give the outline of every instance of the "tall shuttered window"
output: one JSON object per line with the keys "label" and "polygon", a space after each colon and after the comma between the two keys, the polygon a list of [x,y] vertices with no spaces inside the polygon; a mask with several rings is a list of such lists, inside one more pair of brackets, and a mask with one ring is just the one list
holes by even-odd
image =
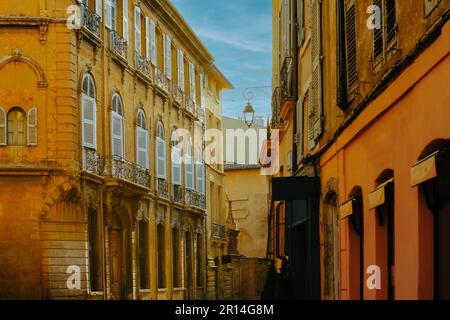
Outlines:
{"label": "tall shuttered window", "polygon": [[149,137],[146,119],[145,114],[141,108],[138,112],[137,116],[136,139],[136,144],[137,164],[145,169],[149,169],[148,144],[148,137]]}
{"label": "tall shuttered window", "polygon": [[82,85],[82,132],[83,146],[89,148],[96,149],[96,99],[94,82],[92,77],[87,73],[84,77]]}
{"label": "tall shuttered window", "polygon": [[373,2],[374,6],[378,7],[381,14],[381,19],[379,28],[375,28],[373,31],[374,33],[373,37],[374,53],[374,63],[377,64],[383,62],[387,60],[387,56],[390,51],[395,48],[397,35],[396,0],[374,0]]}
{"label": "tall shuttered window", "polygon": [[141,40],[142,36],[141,31],[141,12],[140,8],[136,6],[134,12],[134,20],[135,40],[135,51],[139,53],[140,55],[142,52],[142,45]]}
{"label": "tall shuttered window", "polygon": [[123,118],[123,107],[121,99],[119,95],[115,94],[112,101],[111,125],[112,131],[112,155],[122,158],[124,157],[124,141]]}
{"label": "tall shuttered window", "polygon": [[346,55],[345,55],[347,71],[346,73],[347,87],[347,92],[348,96],[347,100],[350,100],[350,95],[354,94],[358,84],[357,54],[357,44],[356,15],[356,11],[355,0],[346,2],[345,15],[345,39]]}
{"label": "tall shuttered window", "polygon": [[190,190],[194,190],[194,166],[192,157],[191,142],[186,140],[185,145],[185,177],[186,189]]}
{"label": "tall shuttered window", "polygon": [[7,121],[7,140],[8,138],[7,144],[13,146],[25,146],[25,114],[22,109],[18,108],[14,108],[8,112]]}
{"label": "tall shuttered window", "polygon": [[195,157],[196,177],[196,188],[197,192],[201,194],[205,194],[205,169],[203,161],[202,152],[201,148],[199,147],[198,147],[195,152]]}
{"label": "tall shuttered window", "polygon": [[181,166],[182,162],[181,153],[181,149],[179,145],[179,139],[178,135],[175,130],[172,134],[171,140],[172,148],[171,154],[172,172],[172,181],[173,185],[181,186],[182,182],[182,175]]}
{"label": "tall shuttered window", "polygon": [[166,144],[164,132],[164,127],[161,121],[159,121],[157,125],[156,149],[156,174],[157,178],[165,180],[167,176],[166,173]]}
{"label": "tall shuttered window", "polygon": [[35,108],[31,108],[28,113],[27,122],[27,145],[30,146],[37,146],[38,142],[38,133],[37,126],[38,118],[37,109]]}

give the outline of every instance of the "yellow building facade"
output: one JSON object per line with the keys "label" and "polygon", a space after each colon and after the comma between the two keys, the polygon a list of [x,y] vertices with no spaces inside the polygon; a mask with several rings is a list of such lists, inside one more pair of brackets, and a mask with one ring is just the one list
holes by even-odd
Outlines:
{"label": "yellow building facade", "polygon": [[222,84],[221,73],[213,73],[213,58],[172,4],[168,1],[94,0],[50,2],[29,0],[0,3],[0,37],[4,43],[0,51],[0,282],[0,298],[81,299],[201,299],[207,297],[207,260],[208,234],[206,170],[203,157],[203,134],[206,129],[205,112],[211,91],[206,89],[210,77]]}

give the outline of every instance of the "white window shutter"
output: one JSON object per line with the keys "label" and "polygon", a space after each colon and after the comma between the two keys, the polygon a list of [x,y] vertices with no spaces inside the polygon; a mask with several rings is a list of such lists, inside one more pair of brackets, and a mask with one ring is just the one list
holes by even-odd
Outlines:
{"label": "white window shutter", "polygon": [[101,17],[102,17],[102,10],[103,10],[102,8],[103,0],[95,0],[95,4],[96,14]]}
{"label": "white window shutter", "polygon": [[173,147],[172,150],[172,181],[173,185],[181,185],[182,181],[181,180],[181,151],[178,147]]}
{"label": "white window shutter", "polygon": [[112,5],[111,0],[105,0],[105,24],[108,28],[112,28]]}
{"label": "white window shutter", "polygon": [[193,165],[192,158],[190,154],[186,154],[185,157],[185,175],[186,185],[186,189],[193,190],[194,190],[194,178]]}
{"label": "white window shutter", "polygon": [[123,151],[124,147],[123,138],[123,117],[115,112],[112,112],[112,153],[114,156],[118,156],[122,158],[123,158],[124,153]]}
{"label": "white window shutter", "polygon": [[156,151],[157,156],[156,169],[156,174],[157,178],[164,179],[166,179],[166,142],[162,139],[158,137],[157,136],[156,141],[157,145],[156,146],[157,150]]}
{"label": "white window shutter", "polygon": [[84,94],[82,96],[82,122],[83,146],[90,148],[96,149],[96,106],[95,99]]}
{"label": "white window shutter", "polygon": [[157,66],[157,49],[156,32],[156,28],[155,23],[152,19],[150,22],[150,28],[151,54],[151,61],[154,66]]}
{"label": "white window shutter", "polygon": [[135,25],[134,24],[135,32],[135,51],[139,53],[139,55],[142,51],[141,42],[141,13],[140,8],[136,6],[134,11]]}
{"label": "white window shutter", "polygon": [[205,75],[203,72],[200,76],[200,91],[201,107],[204,108],[205,108],[206,103],[205,90],[205,84],[206,82]]}
{"label": "white window shutter", "polygon": [[204,194],[205,192],[205,171],[204,166],[202,163],[198,163],[197,165],[196,163],[196,189],[198,193]]}
{"label": "white window shutter", "polygon": [[314,133],[313,137],[316,139],[322,134],[322,67],[322,37],[321,4],[321,0],[313,0],[312,5],[312,17],[311,21],[312,25],[312,35],[311,39],[312,47],[312,90],[313,100],[309,102],[314,111],[313,121]]}
{"label": "white window shutter", "polygon": [[151,59],[151,51],[150,32],[150,21],[149,17],[146,16],[145,19],[145,31],[146,49],[146,59],[149,60]]}
{"label": "white window shutter", "polygon": [[189,63],[189,69],[190,93],[189,93],[192,100],[195,101],[196,101],[196,93],[195,74],[195,68],[193,64],[191,63]]}
{"label": "white window shutter", "polygon": [[172,55],[171,44],[171,40],[169,36],[166,36],[166,52],[167,66],[166,74],[169,80],[172,80]]}
{"label": "white window shutter", "polygon": [[182,51],[182,50],[179,49],[178,52],[178,85],[180,89],[184,92],[185,90],[185,81],[184,76],[185,78],[184,69],[184,55]]}
{"label": "white window shutter", "polygon": [[137,157],[137,164],[142,167],[146,169],[150,168],[149,167],[148,160],[148,131],[140,127],[137,127],[136,134]]}
{"label": "white window shutter", "polygon": [[122,0],[122,9],[123,15],[122,13],[123,29],[123,37],[127,42],[129,38],[128,33],[129,33],[128,26],[128,0]]}
{"label": "white window shutter", "polygon": [[7,145],[6,136],[7,136],[6,131],[6,115],[5,111],[1,108],[0,109],[0,146],[5,146]]}

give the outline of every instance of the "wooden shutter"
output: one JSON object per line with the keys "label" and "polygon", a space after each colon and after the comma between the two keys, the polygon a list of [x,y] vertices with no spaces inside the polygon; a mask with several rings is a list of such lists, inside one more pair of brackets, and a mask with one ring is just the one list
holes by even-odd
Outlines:
{"label": "wooden shutter", "polygon": [[5,111],[1,108],[0,109],[0,146],[5,146],[7,145],[7,141],[6,136],[7,138],[6,127],[6,115]]}
{"label": "wooden shutter", "polygon": [[178,53],[178,86],[184,93],[185,89],[184,68],[184,57],[183,53],[179,48]]}
{"label": "wooden shutter", "polygon": [[151,61],[154,66],[157,66],[157,57],[156,32],[156,28],[155,23],[152,19],[150,22],[150,33],[151,57]]}
{"label": "wooden shutter", "polygon": [[137,164],[144,168],[148,169],[149,165],[148,164],[148,131],[140,127],[137,127],[136,131],[136,135],[137,157]]}
{"label": "wooden shutter", "polygon": [[374,29],[374,57],[375,59],[383,54],[383,30],[384,26],[383,11],[383,0],[374,0],[373,4],[379,7],[381,11],[381,28],[379,29]]}
{"label": "wooden shutter", "polygon": [[[345,12],[345,34],[346,62],[347,70],[346,74],[347,80],[347,93],[352,94],[356,88],[357,84],[358,77],[357,68],[357,44],[356,21],[356,7],[354,1],[349,1],[351,2],[347,2]],[[347,97],[347,101],[349,100]]]}
{"label": "wooden shutter", "polygon": [[203,163],[197,163],[196,166],[196,189],[198,193],[204,194],[205,192],[205,169]]}
{"label": "wooden shutter", "polygon": [[162,139],[160,137],[156,137],[156,153],[157,157],[156,161],[156,174],[157,178],[164,179],[166,179],[166,142]]}
{"label": "wooden shutter", "polygon": [[114,156],[118,156],[122,158],[123,158],[123,119],[121,115],[115,112],[112,112],[112,153]]}
{"label": "wooden shutter", "polygon": [[436,7],[439,4],[440,0],[424,0],[425,12],[425,17],[428,17],[431,13]]}
{"label": "wooden shutter", "polygon": [[172,78],[172,58],[171,41],[170,37],[166,35],[165,38],[165,62],[166,60],[165,68],[165,72],[168,79],[171,80]]}
{"label": "wooden shutter", "polygon": [[27,118],[27,145],[30,146],[37,146],[38,142],[37,141],[37,134],[38,136],[37,127],[37,121],[38,123],[37,114],[37,108],[33,108],[29,110]]}
{"label": "wooden shutter", "polygon": [[134,11],[135,25],[134,23],[135,33],[135,51],[141,54],[142,50],[141,43],[141,13],[140,8],[136,6]]}
{"label": "wooden shutter", "polygon": [[96,4],[95,8],[97,9],[95,10],[97,15],[101,17],[102,17],[103,12],[101,11],[103,10],[102,5],[103,0],[95,0]]}
{"label": "wooden shutter", "polygon": [[122,13],[123,35],[122,35],[125,40],[128,41],[129,38],[128,33],[129,33],[128,26],[128,0],[122,0]]}
{"label": "wooden shutter", "polygon": [[95,99],[83,93],[82,96],[82,126],[83,142],[83,146],[90,148],[96,149],[96,104]]}
{"label": "wooden shutter", "polygon": [[192,158],[190,154],[186,153],[185,158],[185,173],[186,185],[186,189],[193,190],[194,190],[194,180],[193,163]]}
{"label": "wooden shutter", "polygon": [[386,22],[385,24],[386,28],[386,50],[388,45],[389,45],[395,40],[397,27],[396,18],[396,0],[384,0],[386,1],[385,6],[386,14],[385,12]]}
{"label": "wooden shutter", "polygon": [[297,15],[298,31],[297,29],[298,35],[297,34],[298,39],[298,45],[301,46],[304,40],[305,29],[304,20],[304,0],[297,0]]}
{"label": "wooden shutter", "polygon": [[151,59],[151,44],[150,29],[151,29],[150,25],[150,21],[149,17],[146,16],[145,19],[145,29],[146,53],[146,57],[147,61],[150,61]]}
{"label": "wooden shutter", "polygon": [[181,151],[180,149],[176,147],[172,147],[172,153],[171,151],[172,157],[171,156],[172,162],[172,181],[173,185],[180,185],[182,184],[181,177]]}
{"label": "wooden shutter", "polygon": [[288,55],[288,39],[289,35],[288,22],[288,0],[283,0],[282,5],[282,26],[283,24],[282,33],[283,40],[282,45],[282,62]]}
{"label": "wooden shutter", "polygon": [[163,66],[163,72],[166,73],[167,71],[167,61],[166,56],[167,52],[167,48],[166,35],[163,35]]}
{"label": "wooden shutter", "polygon": [[296,137],[297,159],[297,164],[299,164],[303,157],[303,122],[304,116],[303,118],[304,113],[303,104],[303,97],[299,97],[296,108],[297,130]]}
{"label": "wooden shutter", "polygon": [[312,73],[309,104],[311,112],[309,122],[309,146],[315,146],[316,140],[322,133],[322,64],[321,45],[322,38],[321,31],[322,33],[321,22],[321,0],[312,0],[311,11],[311,39],[312,61]]}

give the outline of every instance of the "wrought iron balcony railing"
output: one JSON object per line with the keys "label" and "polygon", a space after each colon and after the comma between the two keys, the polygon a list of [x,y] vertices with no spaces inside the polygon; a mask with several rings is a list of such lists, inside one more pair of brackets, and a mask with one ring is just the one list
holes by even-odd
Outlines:
{"label": "wrought iron balcony railing", "polygon": [[226,238],[226,226],[224,225],[220,225],[219,228],[219,236],[222,240],[226,240],[227,236]]}
{"label": "wrought iron balcony railing", "polygon": [[185,205],[189,206],[193,206],[194,204],[194,191],[189,189],[186,189],[184,193],[184,199]]}
{"label": "wrought iron balcony railing", "polygon": [[183,189],[181,186],[177,185],[173,185],[173,200],[175,203],[182,204],[184,203],[184,196]]}
{"label": "wrought iron balcony railing", "polygon": [[163,179],[157,178],[156,181],[156,192],[158,197],[166,199],[169,199],[169,192],[168,185],[167,181]]}
{"label": "wrought iron balcony railing", "polygon": [[281,122],[282,122],[280,118],[280,112],[282,107],[281,100],[281,87],[277,87],[274,91],[272,97],[272,126],[273,126]]}
{"label": "wrought iron balcony railing", "polygon": [[149,170],[148,170],[126,160],[118,156],[110,156],[105,159],[105,163],[104,172],[105,176],[109,177],[123,180],[150,189],[151,185],[151,178]]}
{"label": "wrought iron balcony railing", "polygon": [[110,33],[110,49],[111,51],[119,56],[124,59],[127,60],[127,41],[120,36],[116,31],[111,30]]}
{"label": "wrought iron balcony railing", "polygon": [[196,104],[192,98],[188,96],[186,96],[186,102],[185,100],[186,109],[191,115],[195,115],[196,105]]}
{"label": "wrought iron balcony railing", "polygon": [[199,121],[203,123],[205,122],[205,109],[199,105],[197,105],[196,112],[196,116]]}
{"label": "wrought iron balcony railing", "polygon": [[295,99],[294,94],[294,84],[293,80],[294,72],[294,67],[293,58],[291,57],[287,57],[284,61],[281,71],[280,77],[281,81],[281,100],[282,106],[286,101],[291,100]]}
{"label": "wrought iron balcony railing", "polygon": [[179,105],[183,105],[183,100],[184,94],[182,90],[177,86],[173,85],[172,88],[172,96],[175,102],[179,104]]}
{"label": "wrought iron balcony railing", "polygon": [[101,38],[100,30],[101,22],[101,17],[98,15],[93,11],[86,5],[85,4],[81,4],[81,17],[82,27],[86,29],[94,35],[99,38]]}
{"label": "wrought iron balcony railing", "polygon": [[201,209],[206,210],[206,196],[203,194],[199,194],[201,193],[194,192],[194,198],[193,205],[197,208]]}
{"label": "wrought iron balcony railing", "polygon": [[83,148],[83,170],[86,172],[94,174],[100,176],[103,174],[103,160],[100,154],[97,153],[96,150],[88,148]]}
{"label": "wrought iron balcony railing", "polygon": [[150,79],[152,79],[151,64],[149,60],[148,60],[144,57],[138,52],[136,50],[135,55],[135,66],[138,72],[142,74],[146,77]]}
{"label": "wrought iron balcony railing", "polygon": [[164,91],[169,92],[170,86],[169,84],[170,82],[166,74],[160,70],[156,68],[155,69],[155,82],[157,86],[164,90]]}

